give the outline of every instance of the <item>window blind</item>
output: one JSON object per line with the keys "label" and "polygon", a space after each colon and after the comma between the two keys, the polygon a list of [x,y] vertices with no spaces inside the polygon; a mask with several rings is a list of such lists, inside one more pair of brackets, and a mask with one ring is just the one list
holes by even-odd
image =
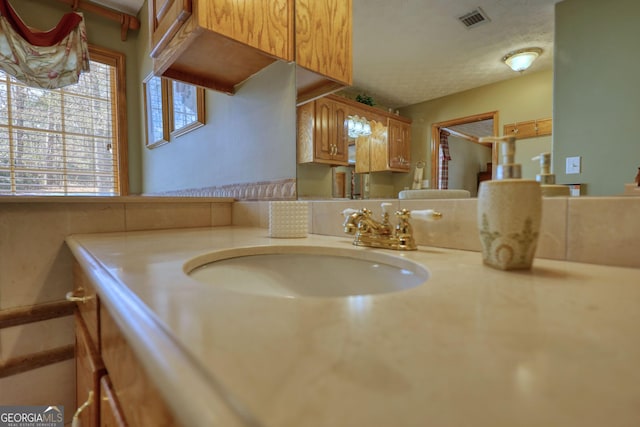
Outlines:
{"label": "window blind", "polygon": [[78,83],[54,91],[29,87],[0,71],[0,194],[13,195],[118,195],[117,145],[115,127],[116,67],[91,60],[89,73],[83,73]]}

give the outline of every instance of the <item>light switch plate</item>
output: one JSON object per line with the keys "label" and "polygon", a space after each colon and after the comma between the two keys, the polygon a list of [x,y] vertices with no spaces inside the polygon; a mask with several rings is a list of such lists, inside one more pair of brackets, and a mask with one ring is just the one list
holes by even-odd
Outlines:
{"label": "light switch plate", "polygon": [[580,156],[577,156],[573,157],[567,157],[566,160],[566,174],[580,174],[581,172],[581,158]]}

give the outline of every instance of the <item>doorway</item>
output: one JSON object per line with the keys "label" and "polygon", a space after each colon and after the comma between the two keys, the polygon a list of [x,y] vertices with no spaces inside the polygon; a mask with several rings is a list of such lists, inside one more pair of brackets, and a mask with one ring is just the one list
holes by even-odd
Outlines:
{"label": "doorway", "polygon": [[[442,189],[443,174],[449,180],[448,173],[448,145],[445,149],[444,159],[442,161],[443,153],[441,150],[441,134],[444,130],[450,136],[466,141],[471,145],[476,144],[487,147],[491,149],[490,158],[490,163],[497,164],[497,151],[494,144],[481,143],[478,141],[479,137],[493,135],[499,135],[499,114],[497,110],[491,112],[483,113],[436,123],[432,124],[431,139],[431,179],[433,184],[433,188]],[[465,188],[473,194],[477,192],[477,183],[470,188]],[[473,171],[474,177],[477,173],[477,179],[480,179],[479,171]],[[443,172],[445,173],[441,173],[441,164],[444,161]],[[450,176],[455,180],[457,176]]]}

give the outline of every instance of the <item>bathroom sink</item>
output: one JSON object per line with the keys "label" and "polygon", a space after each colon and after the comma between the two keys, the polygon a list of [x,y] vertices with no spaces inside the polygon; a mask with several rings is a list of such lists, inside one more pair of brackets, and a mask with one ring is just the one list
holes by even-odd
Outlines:
{"label": "bathroom sink", "polygon": [[339,297],[387,293],[400,291],[418,286],[425,282],[429,276],[428,270],[422,266],[399,255],[390,255],[369,250],[308,246],[260,246],[212,252],[190,260],[184,266],[183,271],[196,281],[207,284],[244,293],[285,297]]}

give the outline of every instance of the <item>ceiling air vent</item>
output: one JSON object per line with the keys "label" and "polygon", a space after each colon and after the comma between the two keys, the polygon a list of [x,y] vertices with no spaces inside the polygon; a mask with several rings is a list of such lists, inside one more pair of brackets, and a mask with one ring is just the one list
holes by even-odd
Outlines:
{"label": "ceiling air vent", "polygon": [[473,28],[477,26],[490,21],[490,19],[482,9],[479,7],[472,11],[462,16],[458,17],[459,21],[463,23],[467,28]]}

